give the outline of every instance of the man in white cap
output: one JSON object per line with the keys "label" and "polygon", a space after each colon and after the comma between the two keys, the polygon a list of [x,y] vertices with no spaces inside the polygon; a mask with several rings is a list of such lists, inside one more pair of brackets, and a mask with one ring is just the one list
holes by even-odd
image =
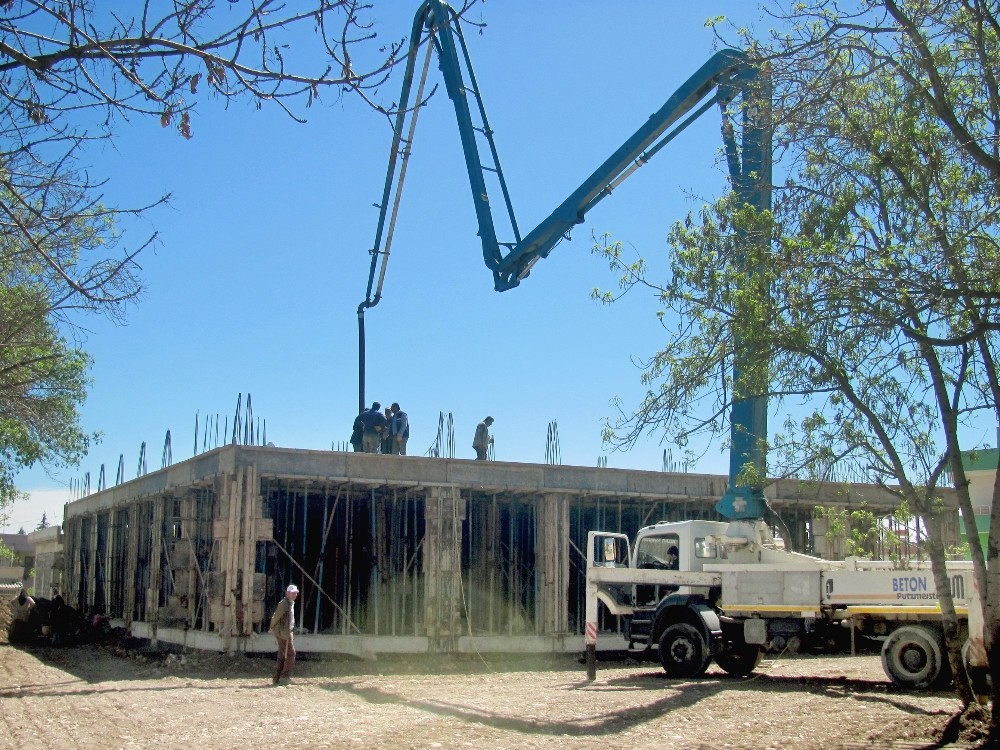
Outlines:
{"label": "man in white cap", "polygon": [[273,684],[277,685],[282,677],[289,679],[295,660],[295,651],[293,641],[293,635],[295,624],[294,603],[297,597],[298,589],[294,584],[289,584],[286,589],[285,596],[276,608],[270,622],[269,632],[273,634],[277,641],[277,659],[276,668],[273,678]]}

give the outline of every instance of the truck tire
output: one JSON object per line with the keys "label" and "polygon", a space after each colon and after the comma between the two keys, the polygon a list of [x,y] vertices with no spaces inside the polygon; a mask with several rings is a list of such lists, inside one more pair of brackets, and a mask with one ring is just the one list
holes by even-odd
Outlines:
{"label": "truck tire", "polygon": [[700,676],[707,669],[709,658],[707,644],[703,635],[696,627],[686,623],[676,623],[666,628],[659,639],[659,656],[662,667],[670,678],[688,678]]}
{"label": "truck tire", "polygon": [[731,650],[714,657],[718,666],[731,675],[743,677],[752,673],[759,665],[763,656],[763,651],[760,646],[753,644],[745,644],[735,647]]}
{"label": "truck tire", "polygon": [[945,659],[945,653],[941,636],[935,629],[921,625],[908,625],[894,630],[885,640],[881,654],[883,669],[893,683],[902,687],[918,689],[928,688],[939,685],[951,675]]}

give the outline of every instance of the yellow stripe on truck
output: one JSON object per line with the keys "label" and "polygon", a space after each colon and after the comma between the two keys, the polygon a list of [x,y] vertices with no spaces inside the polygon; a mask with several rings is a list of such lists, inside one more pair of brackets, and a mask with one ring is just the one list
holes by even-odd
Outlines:
{"label": "yellow stripe on truck", "polygon": [[[890,606],[850,606],[846,607],[846,611],[852,615],[862,615],[866,614],[877,615],[910,614],[941,615],[941,611],[939,606]],[[963,616],[968,616],[968,607],[955,607],[956,615]]]}

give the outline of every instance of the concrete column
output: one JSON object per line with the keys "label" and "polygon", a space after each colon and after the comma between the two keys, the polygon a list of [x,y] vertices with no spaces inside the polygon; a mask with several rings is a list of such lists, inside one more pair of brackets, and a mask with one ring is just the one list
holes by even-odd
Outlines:
{"label": "concrete column", "polygon": [[[208,596],[209,620],[222,637],[223,650],[230,651],[243,648],[243,639],[253,634],[254,624],[262,620],[265,589],[264,575],[255,575],[256,545],[258,538],[270,538],[270,525],[258,523],[263,505],[260,493],[259,476],[255,465],[237,468],[231,474],[223,473],[217,477],[213,532],[217,552],[205,577]],[[192,553],[193,564],[197,563],[196,556]]]}
{"label": "concrete column", "polygon": [[155,646],[157,640],[156,635],[159,622],[159,595],[161,586],[164,512],[164,501],[161,494],[153,497],[153,510],[150,534],[149,567],[150,571],[149,586],[146,591],[146,613],[145,620],[151,627],[153,636],[151,640]]}
{"label": "concrete column", "polygon": [[227,581],[226,574],[226,563],[228,554],[229,524],[228,520],[231,503],[231,488],[235,481],[234,475],[221,471],[215,478],[212,528],[213,546],[206,576],[206,584],[208,607],[207,617],[211,629],[220,633],[224,631],[226,616],[226,609],[224,593]]}
{"label": "concrete column", "polygon": [[192,542],[196,532],[195,521],[196,493],[188,489],[181,498],[181,536],[177,543],[188,562],[184,572],[179,574],[179,578],[183,580],[183,603],[185,611],[184,617],[187,627],[194,627],[197,614],[197,607],[199,599],[199,579],[197,555]]}
{"label": "concrete column", "polygon": [[462,525],[466,515],[466,504],[458,488],[431,487],[428,492],[425,503],[425,535],[423,548],[424,600],[424,630],[430,641],[430,650],[447,652],[455,650],[457,639],[462,633],[462,580],[461,573]]}
{"label": "concrete column", "polygon": [[88,584],[86,607],[88,612],[94,608],[96,597],[96,590],[98,583],[97,577],[99,572],[98,557],[98,522],[99,514],[95,513],[90,515],[89,538],[84,542],[87,546],[88,572],[89,579]]}
{"label": "concrete column", "polygon": [[[252,633],[254,619],[261,617],[254,607],[254,568],[257,532],[256,523],[257,509],[260,505],[259,482],[255,466],[236,468],[232,480],[221,483],[226,490],[219,495],[223,502],[218,509],[214,535],[221,543],[220,573],[223,580],[221,630],[225,650],[231,650],[241,644],[230,639],[248,636]],[[263,585],[259,593],[263,598]]]}
{"label": "concrete column", "polygon": [[566,633],[569,629],[568,621],[569,563],[569,496],[562,494],[548,494],[539,498],[536,516],[537,520],[535,556],[538,573],[538,583],[536,607],[536,632],[544,634]]}
{"label": "concrete column", "polygon": [[469,501],[468,515],[470,519],[468,538],[463,540],[463,544],[469,551],[467,579],[464,602],[469,609],[469,622],[477,633],[497,634],[497,622],[504,605],[497,597],[503,575],[498,569],[499,532],[500,528],[496,496],[479,499],[473,506],[473,500]]}
{"label": "concrete column", "polygon": [[133,621],[136,608],[136,589],[137,555],[139,543],[140,511],[141,503],[133,502],[128,505],[129,526],[125,570],[125,583],[124,587],[125,595],[123,618],[126,627],[130,627]]}
{"label": "concrete column", "polygon": [[[255,464],[244,468],[242,520],[240,531],[241,552],[239,558],[239,572],[241,615],[238,625],[240,635],[245,637],[253,634],[253,622],[260,619],[260,615],[255,613],[254,578],[254,568],[256,553],[257,528],[256,527],[257,509],[260,505],[259,481]],[[298,625],[302,624],[300,613]],[[263,586],[259,591],[263,596]]]}

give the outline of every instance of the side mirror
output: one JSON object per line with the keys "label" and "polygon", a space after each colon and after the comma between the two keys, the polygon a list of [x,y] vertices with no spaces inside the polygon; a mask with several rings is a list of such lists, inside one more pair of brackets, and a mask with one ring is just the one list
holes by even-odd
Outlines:
{"label": "side mirror", "polygon": [[618,559],[616,539],[612,537],[606,537],[603,541],[603,562],[612,564],[616,563]]}

